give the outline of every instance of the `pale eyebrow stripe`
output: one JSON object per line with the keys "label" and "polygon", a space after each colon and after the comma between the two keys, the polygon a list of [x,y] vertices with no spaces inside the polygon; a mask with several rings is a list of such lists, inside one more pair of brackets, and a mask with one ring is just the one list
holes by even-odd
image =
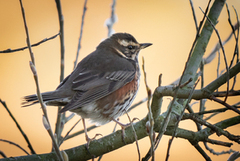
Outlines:
{"label": "pale eyebrow stripe", "polygon": [[129,42],[125,40],[122,40],[118,39],[119,44],[126,47],[126,46],[131,45],[140,47],[139,46],[139,44],[134,42],[130,41]]}

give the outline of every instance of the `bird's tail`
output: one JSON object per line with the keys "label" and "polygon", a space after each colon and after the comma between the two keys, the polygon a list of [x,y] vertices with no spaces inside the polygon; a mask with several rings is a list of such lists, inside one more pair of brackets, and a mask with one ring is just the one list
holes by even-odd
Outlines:
{"label": "bird's tail", "polygon": [[36,94],[32,94],[34,95],[30,95],[23,97],[22,107],[25,107],[30,106],[34,104],[39,103],[39,102],[38,98]]}
{"label": "bird's tail", "polygon": [[[45,102],[47,104],[55,106],[62,106],[67,104],[63,102],[59,102],[59,97],[55,96],[54,93],[55,92],[44,92],[46,93],[42,93],[43,102]],[[39,102],[38,98],[36,94],[32,94],[34,95],[30,95],[23,97],[22,107],[25,107],[33,105],[37,103],[39,103]]]}

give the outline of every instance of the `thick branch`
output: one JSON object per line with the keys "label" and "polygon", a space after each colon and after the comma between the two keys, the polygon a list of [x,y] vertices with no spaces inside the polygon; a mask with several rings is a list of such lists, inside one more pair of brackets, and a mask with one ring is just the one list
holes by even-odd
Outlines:
{"label": "thick branch", "polygon": [[[197,100],[199,99],[210,98],[211,95],[215,96],[213,92],[227,81],[227,73],[225,73],[219,77],[212,82],[201,90],[195,90],[193,94],[192,99],[196,99]],[[171,96],[173,97],[175,93],[175,91],[174,91],[176,87],[170,86],[160,86],[162,87],[158,87],[155,92],[158,96],[159,98],[165,96]],[[229,78],[231,78],[238,74],[240,71],[240,62],[233,67],[229,70]],[[188,98],[189,94],[192,91],[188,89],[179,89],[177,96],[179,98]],[[234,91],[234,92],[238,96],[240,91]],[[224,95],[219,95],[219,92],[216,92],[216,96],[222,96]]]}
{"label": "thick branch", "polygon": [[[122,134],[121,130],[117,131],[116,132],[97,140],[92,141],[89,148],[91,153],[95,155],[95,157],[100,156],[100,155],[117,149],[129,144],[133,143],[135,140],[132,130],[132,126],[125,129],[125,135],[126,133],[125,139],[126,145],[122,140]],[[208,137],[214,133],[211,128],[206,128],[197,132],[192,131],[178,128],[176,133],[176,137],[182,138],[184,139],[191,140],[191,142],[208,141]],[[73,161],[78,160],[78,161],[91,159],[91,157],[87,151],[85,145],[80,145],[80,146],[66,150],[64,151],[69,155],[69,160]],[[57,156],[53,153],[49,153],[45,154],[36,154],[28,156],[22,156],[14,159],[17,160],[26,160],[24,161],[33,160],[56,160]],[[137,136],[139,140],[147,136],[145,125],[148,119],[145,118],[140,121],[134,124],[134,127],[136,131]],[[222,129],[239,124],[240,120],[240,115],[232,118],[225,120],[215,124],[214,125]],[[154,131],[158,132],[163,120],[163,116],[159,116],[155,124]],[[172,135],[174,129],[173,126],[168,126],[167,130],[164,135]],[[5,158],[0,161],[10,161],[10,158]]]}
{"label": "thick branch", "polygon": [[[190,60],[189,61],[188,66],[183,77],[183,82],[186,82],[190,78],[194,79],[196,73],[199,67],[206,49],[208,43],[213,31],[213,29],[211,25],[208,21],[206,21],[201,33]],[[217,20],[225,3],[225,0],[215,0],[212,6],[208,15],[208,16],[214,25],[216,25],[217,24]]]}

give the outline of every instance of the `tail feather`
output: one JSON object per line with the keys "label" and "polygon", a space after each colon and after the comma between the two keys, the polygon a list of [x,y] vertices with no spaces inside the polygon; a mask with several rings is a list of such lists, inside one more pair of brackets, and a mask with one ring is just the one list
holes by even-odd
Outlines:
{"label": "tail feather", "polygon": [[37,103],[39,103],[38,98],[36,94],[32,95],[31,95],[23,97],[22,107],[25,107],[33,105]]}
{"label": "tail feather", "polygon": [[[58,96],[54,96],[54,93],[52,92],[45,92],[47,93],[42,93],[42,97],[44,102],[48,105],[59,106],[63,106],[67,104],[69,102],[64,101],[64,98],[59,98]],[[33,105],[37,103],[39,103],[39,102],[38,98],[36,94],[32,94],[34,95],[31,95],[23,97],[22,107],[27,107]]]}

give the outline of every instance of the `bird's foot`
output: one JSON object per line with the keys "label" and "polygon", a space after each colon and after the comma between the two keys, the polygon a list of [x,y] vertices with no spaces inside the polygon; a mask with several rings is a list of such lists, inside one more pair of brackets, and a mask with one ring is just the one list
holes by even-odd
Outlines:
{"label": "bird's foot", "polygon": [[113,119],[114,123],[115,121],[120,127],[121,125],[122,131],[122,139],[125,144],[126,144],[125,139],[125,129],[130,126],[132,125],[132,123],[136,120],[140,120],[137,118],[133,118],[131,122],[126,124],[124,124],[120,122],[117,120]]}
{"label": "bird's foot", "polygon": [[85,137],[87,142],[86,146],[88,150],[89,148],[90,142],[96,139],[97,136],[102,136],[104,135],[98,133],[96,134],[95,135],[93,138],[91,138],[87,135],[85,135]]}

